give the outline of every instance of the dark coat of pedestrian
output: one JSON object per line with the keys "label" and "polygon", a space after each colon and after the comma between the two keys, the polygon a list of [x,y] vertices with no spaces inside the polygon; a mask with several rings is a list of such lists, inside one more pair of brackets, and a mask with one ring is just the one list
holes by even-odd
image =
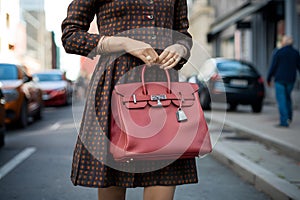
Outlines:
{"label": "dark coat of pedestrian", "polygon": [[[198,183],[195,159],[179,159],[161,169],[151,170],[157,161],[150,161],[139,166],[149,172],[137,173],[127,168],[126,164],[115,164],[116,168],[110,167],[113,163],[107,150],[107,137],[109,137],[110,117],[111,112],[110,103],[113,86],[128,72],[130,78],[139,72],[132,70],[138,65],[159,63],[163,69],[180,69],[189,57],[189,52],[192,46],[191,37],[187,31],[189,26],[187,18],[187,0],[147,0],[143,1],[125,0],[104,1],[90,0],[73,0],[69,6],[67,16],[62,25],[62,40],[65,50],[69,53],[78,54],[92,58],[98,54],[102,54],[91,79],[84,112],[77,142],[74,152],[72,167],[71,179],[74,185],[79,185],[98,188],[99,199],[125,199],[126,188],[139,187],[145,187],[144,194],[145,199],[173,199],[176,185],[194,183]],[[96,14],[99,34],[92,34],[87,31]],[[151,67],[148,73],[157,79],[162,75],[164,79],[164,73],[158,72]],[[172,76],[175,80],[178,76],[176,71],[172,70]],[[177,37],[172,31],[180,33]]]}
{"label": "dark coat of pedestrian", "polygon": [[276,98],[280,115],[280,123],[276,126],[281,127],[288,127],[292,120],[293,114],[293,108],[291,95],[297,76],[297,69],[300,74],[300,57],[299,52],[292,46],[293,42],[292,38],[288,36],[284,36],[282,40],[282,47],[274,52],[269,72],[268,71],[267,82],[270,87],[273,76],[275,81],[275,86]]}

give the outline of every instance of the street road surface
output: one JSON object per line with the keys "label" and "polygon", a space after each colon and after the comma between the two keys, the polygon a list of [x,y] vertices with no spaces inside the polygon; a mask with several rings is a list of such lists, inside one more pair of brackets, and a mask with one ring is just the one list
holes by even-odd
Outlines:
{"label": "street road surface", "polygon": [[[33,123],[25,129],[19,130],[10,128],[7,132],[6,139],[6,146],[0,150],[0,200],[97,200],[97,190],[78,186],[73,186],[70,180],[70,173],[73,149],[76,140],[77,134],[73,121],[72,106],[66,107],[55,107],[45,108],[44,116],[42,120]],[[237,176],[230,170],[221,164],[214,160],[210,155],[197,161],[198,167],[199,184],[178,186],[176,191],[175,200],[265,200],[270,198],[258,191],[252,186],[246,183]],[[138,200],[142,199],[142,188],[129,189],[127,193],[127,199],[132,200]]]}

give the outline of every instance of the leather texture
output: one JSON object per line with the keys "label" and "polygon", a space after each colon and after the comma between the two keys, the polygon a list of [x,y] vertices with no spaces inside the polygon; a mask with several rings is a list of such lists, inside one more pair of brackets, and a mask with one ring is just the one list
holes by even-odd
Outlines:
{"label": "leather texture", "polygon": [[[209,132],[199,100],[198,91],[198,84],[183,82],[171,82],[167,70],[166,74],[168,78],[168,82],[151,82],[145,83],[144,79],[144,75],[146,67],[143,68],[142,75],[142,82],[121,84],[115,86],[112,96],[112,109],[110,133],[110,150],[115,160],[119,161],[142,160],[165,160],[183,158],[191,158],[204,155],[212,151],[212,147]],[[178,110],[186,115],[187,120],[179,121],[177,114]]]}

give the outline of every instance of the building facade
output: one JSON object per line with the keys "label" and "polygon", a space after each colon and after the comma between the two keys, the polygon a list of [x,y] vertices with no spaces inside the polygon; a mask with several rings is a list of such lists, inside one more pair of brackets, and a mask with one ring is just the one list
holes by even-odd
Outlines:
{"label": "building facade", "polygon": [[1,62],[12,62],[22,64],[27,68],[29,73],[33,73],[44,69],[57,68],[59,63],[56,62],[58,54],[57,51],[57,47],[53,38],[53,33],[46,30],[44,4],[44,0],[0,0],[0,56]]}
{"label": "building facade", "polygon": [[[240,59],[250,61],[264,77],[266,77],[271,61],[271,56],[274,49],[279,46],[279,42],[284,34],[291,35],[294,39],[294,47],[299,50],[300,46],[300,0],[214,0],[207,0],[207,6],[214,8],[214,18],[206,35],[207,36],[207,40],[212,47],[212,57],[223,57]],[[294,98],[296,102],[299,98],[300,84],[299,78],[295,86]],[[267,96],[266,101],[274,101],[274,94],[272,88],[267,88]],[[193,0],[193,4],[196,5],[197,0]]]}
{"label": "building facade", "polygon": [[20,0],[21,10],[21,17],[22,21],[26,24],[26,41],[27,39],[26,48],[26,56],[23,61],[34,70],[31,71],[37,71],[45,69],[58,68],[57,65],[53,66],[53,63],[58,64],[51,59],[56,59],[57,52],[55,52],[56,48],[55,42],[53,42],[53,33],[46,30],[46,22],[44,4],[44,0]]}
{"label": "building facade", "polygon": [[1,62],[15,62],[19,57],[23,55],[26,50],[26,33],[24,24],[20,22],[20,13],[19,0],[13,0],[9,1],[5,0],[0,0],[0,56]]}
{"label": "building facade", "polygon": [[193,38],[193,47],[191,51],[191,56],[188,63],[180,71],[180,80],[185,80],[191,76],[199,73],[201,66],[212,54],[212,46],[207,42],[206,35],[209,30],[210,26],[214,20],[214,11],[213,7],[209,5],[209,0],[188,0],[188,4],[189,10],[188,9],[189,19],[189,32]]}

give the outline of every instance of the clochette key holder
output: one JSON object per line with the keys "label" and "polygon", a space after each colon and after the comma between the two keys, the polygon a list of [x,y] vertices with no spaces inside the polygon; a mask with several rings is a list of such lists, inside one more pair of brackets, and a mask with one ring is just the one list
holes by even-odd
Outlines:
{"label": "clochette key holder", "polygon": [[167,82],[145,82],[146,65],[142,70],[141,78],[142,82],[121,84],[116,85],[112,94],[112,110],[110,131],[110,151],[116,161],[149,160],[170,160],[182,158],[193,158],[198,156],[202,156],[212,151],[212,147],[207,125],[199,100],[197,84],[185,82],[171,82],[169,73],[166,69]]}

